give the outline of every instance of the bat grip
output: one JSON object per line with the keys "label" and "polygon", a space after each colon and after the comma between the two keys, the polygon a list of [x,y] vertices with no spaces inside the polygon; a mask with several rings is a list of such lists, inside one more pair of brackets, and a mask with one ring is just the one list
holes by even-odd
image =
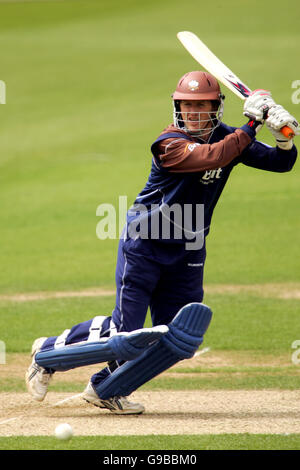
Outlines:
{"label": "bat grip", "polygon": [[282,127],[280,131],[286,138],[291,139],[295,136],[294,132],[287,126],[283,126],[285,127]]}

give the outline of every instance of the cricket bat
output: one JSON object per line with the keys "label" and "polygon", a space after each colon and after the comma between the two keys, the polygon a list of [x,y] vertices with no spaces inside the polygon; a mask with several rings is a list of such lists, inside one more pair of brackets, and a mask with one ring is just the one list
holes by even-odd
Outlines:
{"label": "cricket bat", "polygon": [[[209,49],[194,33],[187,31],[183,31],[176,34],[179,40],[196,61],[200,64],[219,81],[240,98],[244,100],[250,95],[251,91],[248,86],[244,83],[219,59],[212,53]],[[281,133],[286,137],[290,139],[294,137],[294,133],[288,126],[284,126],[281,130]]]}

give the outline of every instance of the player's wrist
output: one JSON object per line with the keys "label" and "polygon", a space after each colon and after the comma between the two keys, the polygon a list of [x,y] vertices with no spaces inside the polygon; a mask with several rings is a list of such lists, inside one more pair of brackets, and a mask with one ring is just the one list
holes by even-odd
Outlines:
{"label": "player's wrist", "polygon": [[293,146],[293,141],[292,139],[288,140],[278,140],[277,138],[276,143],[277,147],[278,147],[283,150],[291,150]]}
{"label": "player's wrist", "polygon": [[257,127],[261,125],[261,122],[257,121],[249,120],[248,123],[244,124],[240,129],[247,133],[250,137],[252,139],[254,139],[256,135],[257,131]]}

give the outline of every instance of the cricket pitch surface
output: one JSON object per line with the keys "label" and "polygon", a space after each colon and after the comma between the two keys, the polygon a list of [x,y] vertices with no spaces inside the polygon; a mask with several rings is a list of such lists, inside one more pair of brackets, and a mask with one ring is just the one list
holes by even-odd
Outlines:
{"label": "cricket pitch surface", "polygon": [[146,435],[165,434],[169,435],[182,434],[190,435],[197,434],[242,433],[267,434],[283,434],[300,433],[300,418],[299,403],[300,391],[209,391],[159,391],[135,392],[131,398],[144,404],[147,410],[143,415],[120,416],[114,415],[107,410],[100,409],[83,401],[79,395],[75,396],[69,393],[58,393],[50,392],[43,403],[34,402],[26,393],[0,393],[1,407],[0,436],[8,436],[53,435],[55,427],[62,422],[68,422],[72,427],[75,435]]}
{"label": "cricket pitch surface", "polygon": [[[33,435],[52,435],[58,423],[67,422],[73,427],[74,435],[154,435],[158,434],[173,435],[179,434],[184,435],[236,433],[265,434],[285,434],[300,433],[300,390],[280,390],[276,389],[254,390],[169,390],[138,390],[131,395],[129,399],[143,404],[147,410],[141,415],[128,415],[120,416],[112,414],[109,410],[101,409],[85,402],[78,393],[60,392],[53,390],[55,383],[64,382],[64,390],[68,390],[68,383],[80,383],[83,391],[91,374],[95,372],[95,365],[61,373],[55,373],[44,402],[35,402],[30,395],[24,391],[16,392],[11,390],[0,392],[0,436]],[[163,374],[172,378],[185,376],[184,371],[179,371],[180,367],[207,365],[223,364],[223,366],[245,364],[247,352],[235,356],[211,352],[180,363]],[[8,357],[7,364],[0,368],[0,381],[24,383],[23,378],[30,361],[29,355],[15,354]],[[267,360],[267,366],[284,365],[287,361],[287,357],[274,359],[271,355]],[[261,365],[259,356],[253,365]],[[186,374],[187,380],[193,373]]]}

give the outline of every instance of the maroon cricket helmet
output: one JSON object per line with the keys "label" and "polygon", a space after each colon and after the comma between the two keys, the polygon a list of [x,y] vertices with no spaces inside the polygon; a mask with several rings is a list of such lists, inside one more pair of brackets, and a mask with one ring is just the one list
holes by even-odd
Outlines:
{"label": "maroon cricket helmet", "polygon": [[180,79],[178,83],[175,91],[172,96],[173,100],[215,100],[220,101],[221,95],[222,95],[218,81],[212,75],[207,72],[201,71],[193,71],[187,73]]}

